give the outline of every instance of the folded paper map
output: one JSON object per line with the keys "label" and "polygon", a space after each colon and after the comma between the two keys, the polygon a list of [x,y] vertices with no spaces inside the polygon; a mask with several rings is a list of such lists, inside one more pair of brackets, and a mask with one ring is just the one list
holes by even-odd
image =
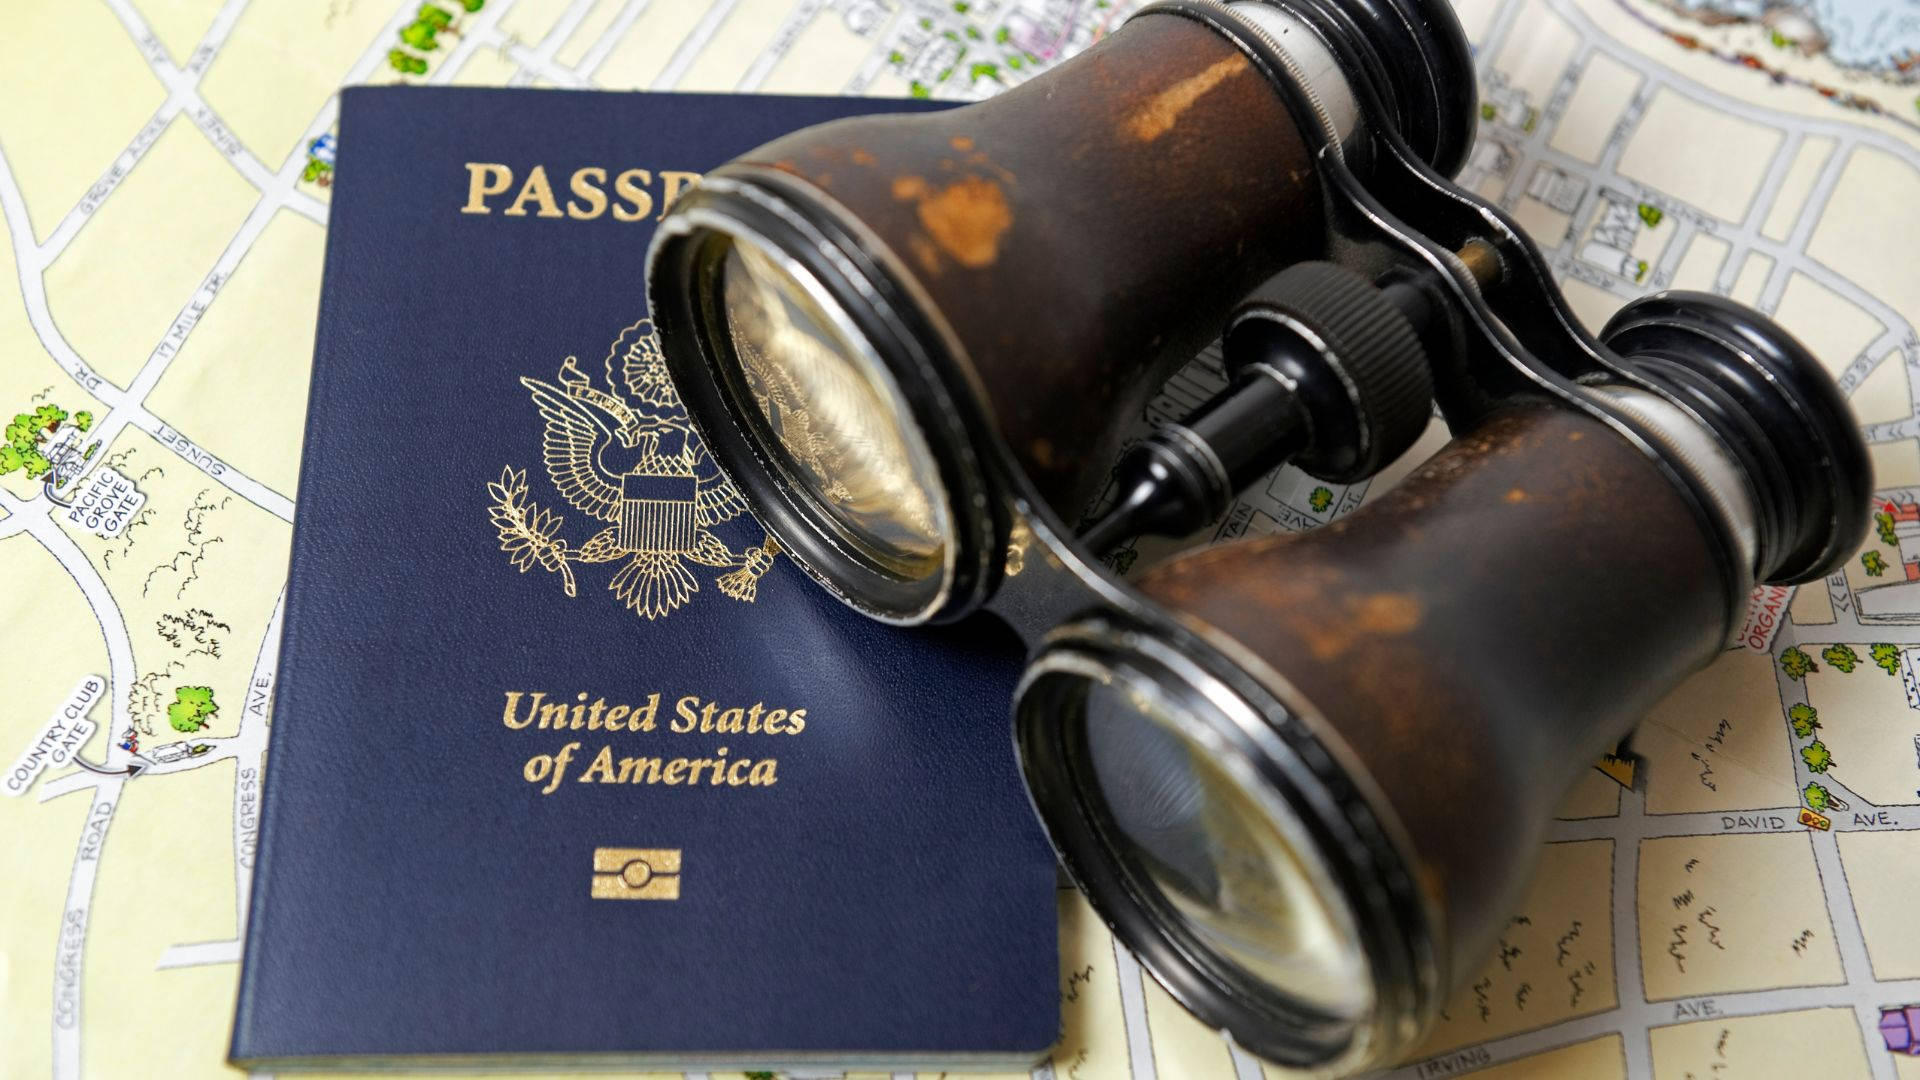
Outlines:
{"label": "folded paper map", "polygon": [[[0,617],[11,655],[0,671],[0,834],[10,838],[0,897],[0,1073],[10,1076],[221,1076],[249,880],[335,142],[336,90],[345,83],[422,83],[980,97],[1022,81],[1115,28],[1132,0],[107,0],[10,4],[0,57],[0,419],[22,418],[0,451]],[[1830,580],[1757,597],[1736,648],[1657,710],[1636,735],[1633,789],[1595,772],[1566,805],[1533,890],[1492,960],[1402,1076],[1920,1078],[1920,942],[1913,898],[1920,895],[1920,383],[1920,128],[1913,20],[1891,0],[1464,0],[1457,10],[1477,48],[1483,120],[1463,183],[1501,202],[1533,233],[1580,314],[1595,326],[1626,299],[1671,286],[1720,291],[1772,313],[1830,364],[1871,441],[1879,516],[1868,546]],[[1064,1039],[1036,1077],[1257,1077],[1262,1066],[1180,1012],[1069,892],[1061,894]],[[1284,470],[1232,507],[1224,531],[1303,528],[1345,512],[1368,496]],[[421,306],[460,294],[464,268],[427,249],[401,252],[438,273]],[[1175,416],[1213,388],[1203,362],[1155,407]],[[1461,830],[1506,810],[1493,789],[1457,811]],[[416,117],[421,140],[436,134],[431,110]]]}

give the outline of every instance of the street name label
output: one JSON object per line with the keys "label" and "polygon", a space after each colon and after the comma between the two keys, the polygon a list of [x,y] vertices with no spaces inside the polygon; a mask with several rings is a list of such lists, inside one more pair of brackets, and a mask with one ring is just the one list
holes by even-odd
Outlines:
{"label": "street name label", "polygon": [[1450,1076],[1478,1069],[1492,1064],[1492,1053],[1484,1047],[1474,1047],[1422,1062],[1416,1069],[1417,1076],[1422,1080],[1437,1077]]}
{"label": "street name label", "polygon": [[89,675],[82,678],[28,746],[5,774],[4,794],[12,798],[24,795],[41,773],[51,766],[67,766],[97,728],[86,716],[105,693],[107,681],[98,675]]}
{"label": "street name label", "polygon": [[114,539],[122,533],[133,516],[145,503],[147,496],[128,478],[115,469],[103,466],[88,476],[65,514],[68,520],[85,528],[104,539]]}
{"label": "street name label", "polygon": [[1794,591],[1793,587],[1763,584],[1753,590],[1745,619],[1729,647],[1735,649],[1743,647],[1755,652],[1770,653],[1777,635],[1786,621],[1785,614]]}
{"label": "street name label", "polygon": [[1750,814],[1730,814],[1721,816],[1720,823],[1723,832],[1779,831],[1788,828],[1788,819],[1782,814],[1761,812]]}

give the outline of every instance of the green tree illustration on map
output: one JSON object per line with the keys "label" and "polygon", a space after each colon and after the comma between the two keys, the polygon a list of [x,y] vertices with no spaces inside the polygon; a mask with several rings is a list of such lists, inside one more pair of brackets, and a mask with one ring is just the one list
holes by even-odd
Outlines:
{"label": "green tree illustration on map", "polygon": [[203,686],[177,687],[175,701],[166,708],[171,728],[184,733],[194,733],[208,726],[210,722],[209,718],[218,712],[211,688]]}
{"label": "green tree illustration on map", "polygon": [[1311,492],[1309,498],[1309,505],[1316,513],[1324,513],[1330,506],[1333,498],[1331,490],[1324,486],[1317,486]]}
{"label": "green tree illustration on map", "polygon": [[1816,812],[1824,812],[1831,804],[1832,798],[1828,789],[1817,783],[1809,783],[1803,792],[1807,805]]}
{"label": "green tree illustration on map", "polygon": [[1900,656],[1900,651],[1897,646],[1887,643],[1875,643],[1870,646],[1870,658],[1874,664],[1890,675],[1895,675],[1899,674]]}
{"label": "green tree illustration on map", "polygon": [[1832,755],[1823,742],[1817,740],[1800,750],[1800,755],[1810,771],[1817,774],[1826,772],[1833,763]]}
{"label": "green tree illustration on map", "polygon": [[5,475],[24,468],[28,470],[26,475],[31,478],[44,474],[48,466],[40,464],[46,460],[34,450],[24,451],[11,444],[0,445],[0,475]]}
{"label": "green tree illustration on map", "polygon": [[1784,673],[1792,680],[1802,680],[1807,674],[1816,669],[1810,657],[1798,646],[1787,648],[1780,656],[1779,663]]}
{"label": "green tree illustration on map", "polygon": [[1817,710],[1809,704],[1797,703],[1789,708],[1788,715],[1795,737],[1803,739],[1810,737],[1815,729],[1820,727]]}
{"label": "green tree illustration on map", "polygon": [[1860,558],[1863,568],[1868,575],[1876,577],[1884,574],[1889,565],[1878,550],[1870,550],[1863,553]]}
{"label": "green tree illustration on map", "polygon": [[1876,526],[1876,532],[1882,542],[1889,546],[1898,546],[1898,540],[1894,530],[1894,520],[1890,511],[1882,510],[1873,515]]}
{"label": "green tree illustration on map", "polygon": [[1822,651],[1821,658],[1843,673],[1852,673],[1859,663],[1860,657],[1850,646],[1843,644],[1835,644]]}
{"label": "green tree illustration on map", "polygon": [[[0,476],[20,470],[30,479],[37,479],[52,469],[52,463],[40,448],[40,444],[70,419],[69,412],[49,402],[38,407],[33,412],[17,414],[4,428],[4,443],[0,445]],[[80,432],[89,430],[93,420],[91,412],[82,411],[70,417]]]}
{"label": "green tree illustration on map", "polygon": [[435,37],[436,29],[430,22],[416,21],[399,31],[401,39],[404,43],[424,52],[431,52],[439,47]]}

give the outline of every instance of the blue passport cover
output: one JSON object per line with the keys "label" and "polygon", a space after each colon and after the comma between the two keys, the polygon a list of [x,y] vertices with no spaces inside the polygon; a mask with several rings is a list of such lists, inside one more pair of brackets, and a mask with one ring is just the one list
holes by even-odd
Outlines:
{"label": "blue passport cover", "polygon": [[1032,1061],[1056,1039],[1058,1027],[1055,866],[1018,783],[1006,716],[1021,649],[997,623],[921,632],[885,627],[844,608],[778,555],[687,427],[644,321],[643,260],[655,220],[693,175],[789,130],[844,115],[922,106],[873,100],[363,87],[345,92],[261,833],[231,1057],[238,1064],[637,1064],[776,1068],[807,1063],[993,1065]]}

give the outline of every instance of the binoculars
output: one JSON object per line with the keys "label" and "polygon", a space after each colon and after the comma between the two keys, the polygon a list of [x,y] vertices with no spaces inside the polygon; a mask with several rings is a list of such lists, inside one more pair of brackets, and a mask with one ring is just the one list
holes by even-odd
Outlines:
{"label": "binoculars", "polygon": [[[1833,571],[1863,540],[1869,499],[1866,451],[1839,391],[1803,346],[1760,314],[1710,294],[1667,293],[1628,303],[1595,339],[1576,322],[1534,247],[1504,212],[1449,182],[1470,148],[1476,103],[1470,52],[1451,10],[1437,0],[1161,0],[1075,59],[994,99],[946,112],[843,120],[788,135],[709,173],[664,219],[649,256],[649,298],[670,375],[706,445],[786,552],[838,598],[880,620],[909,625],[993,612],[1021,632],[1032,654],[1012,707],[1015,745],[1033,803],[1066,867],[1107,923],[1183,1006],[1270,1062],[1311,1075],[1341,1075],[1395,1063],[1418,1045],[1451,988],[1476,969],[1519,897],[1554,810],[1581,773],[1668,691],[1723,650],[1757,582],[1807,582]],[[1438,404],[1454,438],[1389,494],[1320,529],[1193,548],[1124,581],[1100,557],[1130,536],[1193,534],[1253,480],[1286,461],[1333,482],[1369,478],[1412,446]],[[1120,453],[1120,433],[1169,375],[1217,337],[1230,378],[1220,396]],[[1112,477],[1112,508],[1074,530]],[[1487,790],[1501,791],[1499,813],[1476,813]]]}

